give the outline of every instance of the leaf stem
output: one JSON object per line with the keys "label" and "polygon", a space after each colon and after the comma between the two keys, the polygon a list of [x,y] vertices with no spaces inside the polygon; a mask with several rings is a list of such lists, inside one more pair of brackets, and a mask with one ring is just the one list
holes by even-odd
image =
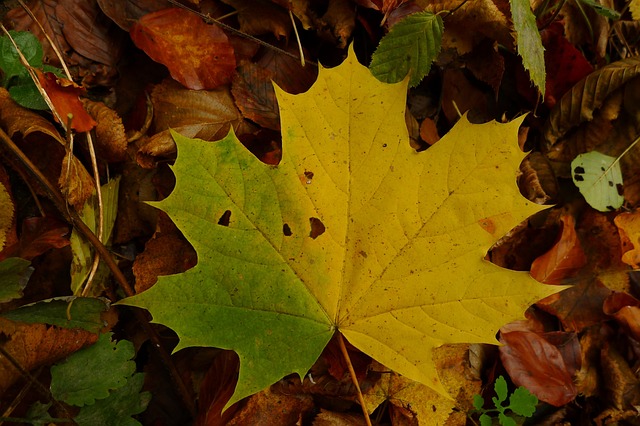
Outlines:
{"label": "leaf stem", "polygon": [[338,331],[338,341],[340,349],[345,360],[353,383],[356,387],[358,399],[362,409],[363,415],[364,413],[365,421],[367,426],[372,426],[372,425],[363,395],[361,390],[359,384],[356,374],[350,359],[342,334]]}

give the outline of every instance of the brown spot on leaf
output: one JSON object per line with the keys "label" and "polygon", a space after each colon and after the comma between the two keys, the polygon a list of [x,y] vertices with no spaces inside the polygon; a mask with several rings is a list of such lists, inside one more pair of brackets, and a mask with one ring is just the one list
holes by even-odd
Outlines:
{"label": "brown spot on leaf", "polygon": [[320,219],[313,217],[309,218],[311,230],[309,235],[312,239],[316,239],[316,238],[324,233],[326,228]]}

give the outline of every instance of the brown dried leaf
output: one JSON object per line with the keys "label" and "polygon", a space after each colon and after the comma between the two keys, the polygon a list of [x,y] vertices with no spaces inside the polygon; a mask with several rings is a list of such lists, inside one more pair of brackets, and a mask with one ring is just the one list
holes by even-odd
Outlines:
{"label": "brown dried leaf", "polygon": [[362,415],[357,415],[350,413],[344,413],[329,411],[321,408],[319,413],[313,420],[312,426],[364,426],[366,423]]}
{"label": "brown dried leaf", "polygon": [[[0,88],[0,125],[51,183],[57,182],[63,194],[68,194],[68,200],[75,208],[80,208],[91,194],[94,187],[93,180],[79,160],[73,155],[69,163],[65,147],[66,142],[51,123],[39,115],[27,109],[20,106],[11,99],[9,94],[4,88]],[[69,173],[67,180],[67,169]]]}
{"label": "brown dried leaf", "polygon": [[521,175],[518,180],[518,184],[521,191],[526,198],[538,204],[544,204],[557,197],[559,189],[556,178],[549,162],[545,156],[538,152],[533,152],[522,162],[520,167]]}
{"label": "brown dried leaf", "polygon": [[197,256],[193,248],[163,212],[159,217],[157,231],[145,245],[144,251],[136,257],[133,266],[133,271],[135,278],[135,286],[136,294],[145,291],[156,283],[158,276],[175,274],[183,272],[196,265]]}
{"label": "brown dried leaf", "polygon": [[338,47],[342,49],[346,48],[348,42],[351,38],[352,33],[355,26],[356,10],[349,0],[330,0],[328,6],[326,13],[320,19],[316,21],[316,25],[320,31],[323,31],[331,34],[337,44]]}
{"label": "brown dried leaf", "polygon": [[[93,333],[80,329],[68,329],[42,324],[28,324],[14,322],[0,317],[0,336],[7,337],[8,341],[0,343],[5,351],[9,353],[26,371],[30,371],[41,366],[50,365],[78,350],[96,341],[98,336]],[[0,395],[15,383],[20,377],[19,371],[4,358],[0,364]]]}
{"label": "brown dried leaf", "polygon": [[120,1],[106,0],[96,0],[102,12],[118,25],[122,29],[128,32],[133,24],[146,14],[167,8],[167,4],[166,0],[124,0]]}
{"label": "brown dried leaf", "polygon": [[267,389],[248,398],[245,404],[226,425],[231,426],[262,425],[293,425],[298,424],[302,417],[308,415],[316,408],[313,399],[310,395],[286,395],[274,393],[268,387]]}
{"label": "brown dried leaf", "polygon": [[543,134],[546,144],[546,148],[549,149],[570,130],[580,125],[584,122],[593,120],[595,110],[602,107],[607,97],[632,79],[640,74],[640,58],[634,57],[612,63],[594,72],[578,83],[569,91],[561,99],[552,110],[543,130]]}
{"label": "brown dried leaf", "polygon": [[515,331],[508,333],[502,333],[499,341],[505,345],[499,348],[501,360],[514,383],[518,386],[524,386],[541,400],[558,407],[566,404],[576,397],[577,391],[559,350],[536,333]]}
{"label": "brown dried leaf", "polygon": [[280,130],[280,120],[279,111],[272,82],[273,78],[273,74],[269,71],[260,67],[254,63],[247,63],[239,68],[235,77],[234,77],[231,90],[236,102],[236,104],[245,117],[262,126],[274,130]]}
{"label": "brown dried leaf", "polygon": [[454,48],[461,55],[471,52],[474,46],[481,42],[484,36],[504,46],[511,47],[514,43],[511,26],[506,17],[492,0],[478,0],[462,3],[455,0],[418,0],[415,2],[429,12],[436,13],[456,9],[455,13],[446,15],[444,22],[446,30],[443,34],[442,44],[444,49]]}
{"label": "brown dried leaf", "polygon": [[83,105],[89,114],[97,123],[95,130],[96,135],[95,142],[97,152],[100,157],[109,162],[121,161],[124,159],[128,144],[125,130],[120,117],[117,112],[109,108],[103,102],[96,102],[86,99],[81,99]]}
{"label": "brown dried leaf", "polygon": [[[389,369],[374,361],[370,370],[383,373],[375,385],[364,393],[365,401],[370,412],[386,401],[391,404],[390,412],[393,424],[424,425],[464,424],[466,417],[465,412],[472,409],[471,403],[474,394],[480,393],[481,387],[481,381],[470,377],[468,355],[469,345],[444,345],[434,350],[434,359],[445,388],[455,400],[446,398],[423,385],[389,371]],[[460,410],[451,411],[457,406]]]}
{"label": "brown dried leaf", "polygon": [[[318,73],[318,68],[307,65],[308,66],[302,67],[300,61],[291,57],[270,49],[268,49],[261,54],[259,58],[256,58],[256,64],[260,67],[270,72],[273,76],[273,81],[281,88],[288,93],[295,94],[306,92],[316,80]],[[296,55],[300,54],[294,46],[289,45],[283,49]]]}
{"label": "brown dried leaf", "polygon": [[255,35],[261,35],[271,33],[277,38],[288,37],[292,28],[291,20],[286,9],[268,0],[221,0],[225,3],[233,7],[237,12],[238,22],[240,26],[239,30],[246,34]]}
{"label": "brown dried leaf", "polygon": [[212,89],[230,82],[236,66],[234,51],[226,35],[218,26],[205,24],[197,15],[180,8],[170,8],[147,14],[131,27],[130,31],[131,37],[135,44],[154,60],[167,66],[173,78],[193,90]]}
{"label": "brown dried leaf", "polygon": [[553,145],[547,155],[549,159],[564,162],[570,162],[579,154],[592,151],[607,140],[614,127],[613,123],[618,117],[620,112],[622,99],[622,92],[619,88],[606,98],[601,108],[595,111],[592,120],[582,123],[575,131],[568,134]]}
{"label": "brown dried leaf", "polygon": [[145,162],[145,166],[153,166],[153,162],[149,158],[174,156],[176,150],[175,143],[170,135],[169,128],[189,138],[198,138],[210,141],[220,139],[228,133],[230,127],[237,129],[241,122],[241,116],[227,87],[211,91],[186,89],[174,81],[167,79],[153,89],[151,97],[154,108],[154,119],[155,129],[158,133],[149,139],[138,151],[138,160]]}
{"label": "brown dried leaf", "polygon": [[196,421],[196,426],[226,426],[235,413],[239,409],[241,402],[234,404],[223,412],[224,407],[231,397],[236,386],[239,368],[239,359],[236,353],[232,351],[221,351],[214,359],[200,386],[199,396],[198,400],[200,409]]}
{"label": "brown dried leaf", "polygon": [[56,6],[54,18],[61,23],[62,32],[69,45],[79,54],[89,59],[111,67],[115,66],[120,58],[122,34],[116,26],[101,11],[96,1],[76,0],[59,0]]}
{"label": "brown dried leaf", "polygon": [[622,411],[637,406],[640,401],[640,382],[627,362],[621,354],[610,344],[606,343],[602,349],[600,361],[603,374],[604,388],[603,396],[614,409]]}

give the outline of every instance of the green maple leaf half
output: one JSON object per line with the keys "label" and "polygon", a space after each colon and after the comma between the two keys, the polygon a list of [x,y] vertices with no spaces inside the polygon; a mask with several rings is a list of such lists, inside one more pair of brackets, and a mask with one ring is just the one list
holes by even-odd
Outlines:
{"label": "green maple leaf half", "polygon": [[[240,358],[239,382],[229,404],[264,388],[292,372],[305,375],[336,331],[342,333],[353,345],[395,371],[445,394],[432,360],[432,349],[447,342],[494,342],[498,327],[521,316],[530,304],[563,288],[541,285],[524,272],[506,271],[484,260],[487,249],[514,226],[542,208],[521,197],[514,179],[524,154],[518,149],[517,132],[521,119],[507,124],[471,125],[464,117],[442,140],[422,154],[410,148],[404,117],[407,83],[380,84],[351,52],[343,64],[332,69],[321,68],[316,84],[305,94],[291,95],[276,88],[282,119],[283,157],[278,167],[261,163],[231,134],[216,143],[191,140],[174,133],[179,155],[173,168],[178,183],[170,196],[156,205],[169,214],[198,252],[198,265],[185,273],[161,278],[153,288],[120,303],[149,309],[155,321],[176,330],[181,340],[177,349],[193,346],[212,346],[235,350]],[[230,218],[228,226],[218,224],[223,215]]]}

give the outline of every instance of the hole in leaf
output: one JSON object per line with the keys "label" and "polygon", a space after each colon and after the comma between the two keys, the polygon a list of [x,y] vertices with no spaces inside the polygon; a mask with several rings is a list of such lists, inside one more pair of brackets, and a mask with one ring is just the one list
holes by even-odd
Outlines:
{"label": "hole in leaf", "polygon": [[574,174],[583,174],[585,173],[585,169],[583,167],[579,166],[574,169]]}
{"label": "hole in leaf", "polygon": [[283,234],[286,236],[291,236],[292,234],[292,232],[288,224],[285,223],[283,226]]}
{"label": "hole in leaf", "polygon": [[580,182],[584,181],[584,177],[580,175],[576,174],[574,177],[575,180]]}
{"label": "hole in leaf", "polygon": [[228,227],[230,222],[231,212],[230,210],[226,210],[222,215],[218,221],[218,224],[223,226],[227,226]]}
{"label": "hole in leaf", "polygon": [[304,174],[307,179],[310,180],[314,177],[314,173],[310,171],[305,171]]}
{"label": "hole in leaf", "polygon": [[313,239],[317,239],[316,238],[324,233],[326,228],[320,219],[313,217],[309,218],[311,229],[309,236]]}

